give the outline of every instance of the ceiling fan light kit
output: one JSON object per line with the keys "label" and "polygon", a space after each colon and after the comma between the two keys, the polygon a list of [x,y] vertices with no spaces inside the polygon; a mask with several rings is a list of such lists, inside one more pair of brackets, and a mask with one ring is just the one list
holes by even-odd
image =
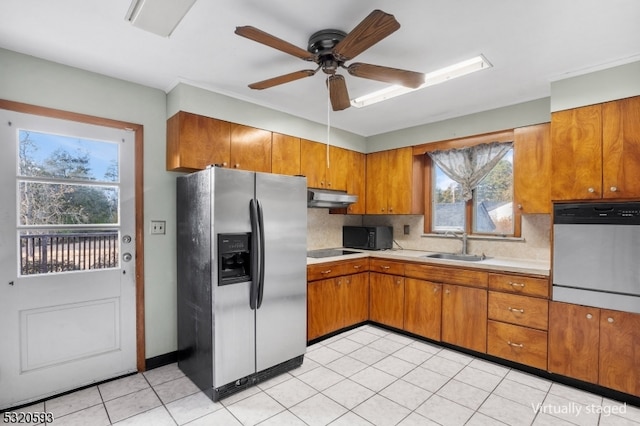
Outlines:
{"label": "ceiling fan light kit", "polygon": [[261,90],[315,75],[320,68],[328,75],[327,84],[332,107],[336,111],[348,108],[351,104],[344,76],[337,73],[340,68],[346,69],[349,74],[357,77],[375,80],[413,89],[423,85],[425,77],[423,73],[376,65],[361,63],[353,63],[347,66],[345,63],[399,29],[400,25],[394,16],[379,10],[374,10],[349,33],[334,29],[326,29],[315,32],[308,40],[307,51],[256,28],[249,26],[236,27],[235,33],[244,37],[307,61],[314,61],[318,67],[314,70],[302,70],[250,84],[249,88]]}

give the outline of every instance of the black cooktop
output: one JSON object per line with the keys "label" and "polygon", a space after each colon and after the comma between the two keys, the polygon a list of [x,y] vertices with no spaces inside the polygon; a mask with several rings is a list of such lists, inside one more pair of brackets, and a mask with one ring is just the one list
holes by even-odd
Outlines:
{"label": "black cooktop", "polygon": [[320,249],[307,252],[307,257],[314,258],[321,258],[339,256],[353,254],[357,254],[361,252],[342,249]]}

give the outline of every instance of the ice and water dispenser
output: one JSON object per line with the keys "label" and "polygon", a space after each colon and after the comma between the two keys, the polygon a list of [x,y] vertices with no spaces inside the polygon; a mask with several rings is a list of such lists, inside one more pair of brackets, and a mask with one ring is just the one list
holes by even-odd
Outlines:
{"label": "ice and water dispenser", "polygon": [[251,237],[251,233],[237,233],[233,234],[218,234],[218,286],[226,285],[243,282],[251,281],[251,268],[250,263],[251,249],[250,245]]}

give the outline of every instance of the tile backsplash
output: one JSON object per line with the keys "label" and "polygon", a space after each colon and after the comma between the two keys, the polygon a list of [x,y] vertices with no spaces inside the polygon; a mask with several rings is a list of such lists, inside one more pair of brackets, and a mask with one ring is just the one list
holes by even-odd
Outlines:
{"label": "tile backsplash", "polygon": [[[369,226],[382,225],[394,227],[395,246],[405,249],[446,252],[459,252],[461,248],[461,240],[423,234],[424,220],[423,215],[365,215],[367,216],[330,214],[328,209],[316,209],[312,208],[308,210],[308,249],[342,247],[342,225]],[[468,252],[474,254],[483,254],[493,257],[504,257],[550,261],[550,246],[551,218],[549,214],[522,215],[522,239],[482,238],[470,238],[468,242]],[[404,225],[409,225],[410,231],[409,235],[404,235]]]}

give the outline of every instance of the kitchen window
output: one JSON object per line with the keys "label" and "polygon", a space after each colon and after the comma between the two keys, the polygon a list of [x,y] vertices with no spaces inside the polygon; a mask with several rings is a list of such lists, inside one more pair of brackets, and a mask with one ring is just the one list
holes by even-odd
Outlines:
{"label": "kitchen window", "polygon": [[431,232],[442,233],[449,231],[486,235],[513,236],[515,232],[513,201],[513,148],[511,143],[501,143],[497,142],[456,149],[428,152],[431,178]]}

